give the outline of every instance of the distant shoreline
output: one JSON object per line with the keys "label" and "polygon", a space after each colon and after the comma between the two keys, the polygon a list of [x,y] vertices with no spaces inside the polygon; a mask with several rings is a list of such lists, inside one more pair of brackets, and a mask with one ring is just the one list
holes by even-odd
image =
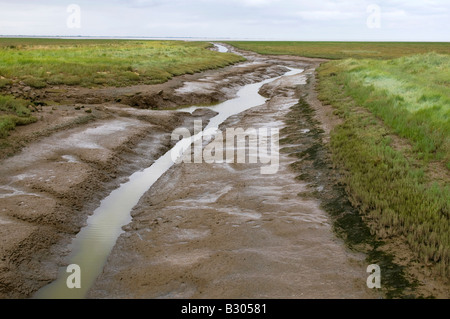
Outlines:
{"label": "distant shoreline", "polygon": [[192,37],[151,37],[129,36],[72,36],[62,35],[58,36],[40,35],[0,35],[0,38],[31,38],[54,39],[77,39],[84,40],[82,39],[101,40],[169,40],[192,41],[257,41],[262,42],[266,41],[271,42],[339,42],[358,43],[356,42],[376,43],[450,43],[450,41],[427,41],[383,40],[372,41],[364,40],[303,40],[281,39],[268,39],[246,38],[236,38]]}

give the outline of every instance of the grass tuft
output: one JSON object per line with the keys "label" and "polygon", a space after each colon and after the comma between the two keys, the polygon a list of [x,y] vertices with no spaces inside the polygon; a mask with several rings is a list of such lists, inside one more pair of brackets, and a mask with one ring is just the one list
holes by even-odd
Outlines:
{"label": "grass tuft", "polygon": [[26,125],[37,121],[36,118],[31,116],[31,112],[27,107],[28,104],[27,101],[21,99],[17,99],[11,96],[6,96],[0,95],[0,138],[8,137],[9,131],[14,129],[18,125]]}

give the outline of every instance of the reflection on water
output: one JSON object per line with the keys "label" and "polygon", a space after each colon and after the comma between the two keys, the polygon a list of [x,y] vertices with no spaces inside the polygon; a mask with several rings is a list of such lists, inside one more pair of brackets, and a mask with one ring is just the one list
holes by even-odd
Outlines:
{"label": "reflection on water", "polygon": [[[88,219],[87,224],[74,239],[70,247],[71,253],[66,260],[68,265],[73,264],[79,265],[81,269],[81,289],[68,289],[66,282],[67,278],[70,274],[66,272],[66,268],[61,268],[56,281],[44,287],[36,293],[35,298],[61,299],[66,298],[74,299],[84,298],[92,285],[101,272],[112,249],[121,233],[123,233],[122,227],[132,222],[130,212],[140,199],[165,172],[175,164],[171,156],[175,153],[182,155],[183,151],[187,149],[195,139],[201,138],[201,134],[181,141],[169,151],[152,164],[149,168],[135,173],[130,177],[128,182],[121,185],[102,201],[100,205]],[[231,116],[265,103],[266,99],[258,94],[259,89],[265,84],[280,78],[276,77],[258,83],[246,85],[239,90],[237,97],[210,108],[218,113],[210,122],[205,130],[217,129],[221,123]],[[304,71],[299,69],[292,69],[283,76],[295,75]],[[199,107],[191,107],[189,111],[193,111]]]}
{"label": "reflection on water", "polygon": [[219,44],[213,43],[214,45],[218,50],[218,52],[222,53],[226,53],[230,51],[229,50],[228,48],[224,46]]}

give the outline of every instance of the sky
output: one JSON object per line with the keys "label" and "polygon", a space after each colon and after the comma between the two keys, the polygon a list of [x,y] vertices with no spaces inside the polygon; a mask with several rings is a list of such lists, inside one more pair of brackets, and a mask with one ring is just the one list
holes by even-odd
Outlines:
{"label": "sky", "polygon": [[99,0],[95,1],[75,0],[13,0],[0,0],[0,35],[67,36],[157,37],[188,37],[216,39],[291,40],[318,41],[450,41],[450,0],[301,0]]}

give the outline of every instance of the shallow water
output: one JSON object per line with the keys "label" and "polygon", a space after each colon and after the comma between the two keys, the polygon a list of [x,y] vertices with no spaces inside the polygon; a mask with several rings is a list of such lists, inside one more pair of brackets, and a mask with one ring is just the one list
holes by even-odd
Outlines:
{"label": "shallow water", "polygon": [[226,53],[229,52],[229,49],[224,46],[219,44],[213,43],[214,45],[218,50],[218,52],[222,53]]}
{"label": "shallow water", "polygon": [[[55,299],[68,298],[73,299],[85,297],[90,288],[102,271],[108,257],[118,238],[123,232],[122,227],[130,223],[132,219],[130,213],[138,203],[140,199],[161,176],[174,165],[173,153],[181,157],[193,142],[202,138],[203,132],[190,138],[186,138],[180,141],[169,151],[161,157],[147,169],[137,172],[130,176],[129,181],[121,185],[102,201],[100,205],[88,219],[87,224],[74,239],[70,247],[71,254],[66,258],[66,265],[77,264],[81,269],[81,289],[68,289],[66,282],[67,278],[70,274],[66,272],[66,268],[60,268],[58,279],[54,282],[44,287],[36,293],[35,298],[48,298]],[[210,108],[218,114],[211,119],[204,131],[216,131],[221,124],[232,115],[238,114],[253,107],[264,104],[267,100],[257,92],[263,85],[279,79],[280,77],[265,80],[261,82],[244,86],[239,91],[236,98],[226,101]],[[293,69],[282,76],[289,76],[301,73],[302,69]],[[181,110],[193,112],[199,107],[194,107]]]}

